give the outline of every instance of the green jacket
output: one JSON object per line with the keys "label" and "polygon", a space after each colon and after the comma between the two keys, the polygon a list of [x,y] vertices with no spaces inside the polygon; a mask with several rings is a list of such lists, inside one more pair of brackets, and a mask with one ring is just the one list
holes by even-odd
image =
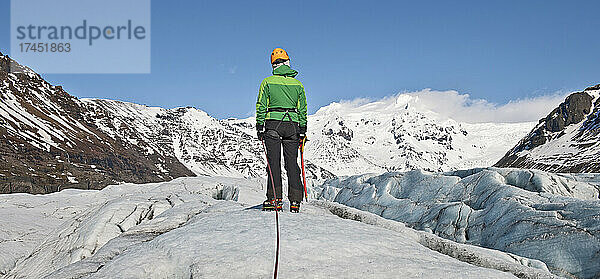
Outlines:
{"label": "green jacket", "polygon": [[[257,125],[264,125],[265,120],[269,119],[289,121],[290,120],[299,123],[299,127],[306,127],[307,123],[307,106],[305,92],[304,88],[301,82],[294,78],[299,73],[286,65],[282,65],[273,70],[273,75],[264,79],[260,86],[256,108],[256,119]],[[291,109],[296,108],[297,112],[289,112],[290,119],[285,115],[286,113],[277,111],[267,112],[269,108],[282,108]]]}

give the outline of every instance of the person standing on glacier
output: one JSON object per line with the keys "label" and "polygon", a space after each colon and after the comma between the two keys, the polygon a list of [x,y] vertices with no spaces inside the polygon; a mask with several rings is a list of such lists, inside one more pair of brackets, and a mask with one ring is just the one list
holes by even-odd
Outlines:
{"label": "person standing on glacier", "polygon": [[[270,167],[267,171],[268,182],[266,195],[267,199],[263,204],[263,210],[282,210],[281,150],[283,146],[284,161],[288,179],[288,194],[291,212],[299,212],[300,204],[303,198],[303,188],[300,177],[300,171],[297,161],[299,144],[305,139],[307,124],[307,106],[305,92],[302,83],[295,78],[299,73],[290,67],[290,59],[286,51],[280,48],[275,48],[271,54],[270,60],[273,69],[272,76],[265,78],[260,86],[256,107],[256,117],[257,137],[266,145],[267,160]],[[275,187],[272,186],[271,175]]]}

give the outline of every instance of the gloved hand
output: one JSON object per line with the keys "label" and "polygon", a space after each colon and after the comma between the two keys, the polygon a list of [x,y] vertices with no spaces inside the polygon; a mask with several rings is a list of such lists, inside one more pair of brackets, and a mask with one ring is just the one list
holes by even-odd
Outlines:
{"label": "gloved hand", "polygon": [[257,129],[257,136],[260,141],[263,141],[265,132],[264,129],[264,125],[258,125],[258,123],[256,127]]}
{"label": "gloved hand", "polygon": [[306,134],[307,128],[305,127],[299,127],[298,134],[298,136],[300,144],[302,144],[303,140],[306,138]]}

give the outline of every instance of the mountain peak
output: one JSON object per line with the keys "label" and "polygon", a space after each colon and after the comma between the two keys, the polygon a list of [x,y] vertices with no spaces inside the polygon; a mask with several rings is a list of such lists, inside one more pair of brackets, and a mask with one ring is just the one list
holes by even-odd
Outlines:
{"label": "mountain peak", "polygon": [[600,84],[598,84],[593,86],[592,86],[585,89],[584,91],[595,91],[600,90]]}
{"label": "mountain peak", "polygon": [[8,55],[4,55],[0,52],[0,73],[11,73],[15,74],[20,73],[25,74],[31,77],[37,77],[41,79],[41,77],[31,69],[28,67],[22,65],[17,62],[9,57]]}

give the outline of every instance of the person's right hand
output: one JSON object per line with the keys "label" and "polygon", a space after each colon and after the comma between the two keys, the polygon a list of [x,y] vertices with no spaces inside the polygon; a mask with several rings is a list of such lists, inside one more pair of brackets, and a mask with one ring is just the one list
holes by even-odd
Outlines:
{"label": "person's right hand", "polygon": [[301,146],[304,142],[305,137],[306,139],[306,127],[299,127],[298,134],[299,143]]}

